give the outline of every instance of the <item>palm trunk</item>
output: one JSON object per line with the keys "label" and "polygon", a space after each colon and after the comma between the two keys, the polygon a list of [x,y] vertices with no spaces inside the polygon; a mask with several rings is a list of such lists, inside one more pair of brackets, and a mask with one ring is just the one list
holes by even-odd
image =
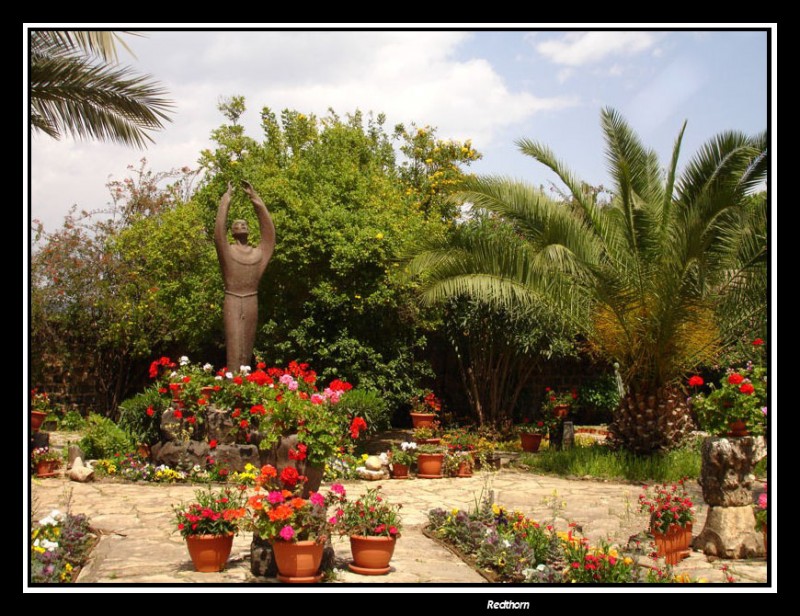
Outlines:
{"label": "palm trunk", "polygon": [[693,428],[693,423],[690,416],[688,407],[683,396],[679,391],[668,388],[660,388],[653,393],[635,392],[624,397],[612,423],[609,428],[613,436],[614,441],[634,453],[649,454],[659,451],[672,449],[680,444]]}

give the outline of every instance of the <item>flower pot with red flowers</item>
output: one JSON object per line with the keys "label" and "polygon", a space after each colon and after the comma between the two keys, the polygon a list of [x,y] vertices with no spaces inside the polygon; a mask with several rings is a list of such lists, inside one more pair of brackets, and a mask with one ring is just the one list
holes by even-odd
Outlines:
{"label": "flower pot with red flowers", "polygon": [[40,447],[33,450],[31,456],[31,462],[37,477],[41,478],[52,477],[56,475],[57,470],[61,464],[61,455],[48,447]]}
{"label": "flower pot with red flowers", "polygon": [[390,452],[390,463],[389,465],[391,473],[393,479],[408,479],[410,467],[417,461],[417,443],[413,442],[403,442],[393,447]]}
{"label": "flower pot with red flowers", "polygon": [[472,477],[475,462],[471,452],[467,451],[448,450],[445,456],[443,467],[445,473],[449,476],[464,478]]}
{"label": "flower pot with red flowers", "polygon": [[545,413],[532,420],[528,418],[524,418],[521,424],[517,426],[517,431],[520,437],[523,452],[534,453],[538,451],[543,437],[556,428],[559,420],[554,414],[549,413]]}
{"label": "flower pot with red flowers", "polygon": [[692,525],[694,518],[694,506],[685,488],[685,478],[674,484],[666,484],[647,487],[639,497],[640,510],[650,514],[650,531],[655,540],[659,557],[665,557],[667,564],[674,565],[689,554],[689,547],[692,535]]}
{"label": "flower pot with red flowers", "polygon": [[38,391],[35,387],[31,392],[31,426],[32,432],[38,432],[46,418],[51,411],[50,401],[47,393]]}
{"label": "flower pot with red flowers", "polygon": [[242,492],[227,488],[219,491],[201,490],[195,492],[196,501],[174,507],[176,528],[186,540],[189,553],[196,571],[204,573],[214,573],[224,570],[230,554],[234,535],[238,532],[240,524],[246,513]]}
{"label": "flower pot with red flowers", "polygon": [[561,420],[565,419],[569,414],[572,408],[577,404],[579,396],[576,388],[566,391],[559,392],[549,387],[546,387],[542,409],[542,413],[546,415],[553,415],[556,419]]}
{"label": "flower pot with red flowers", "polygon": [[328,518],[327,507],[340,501],[339,497],[344,495],[344,488],[339,484],[331,485],[328,497],[313,491],[308,498],[302,498],[304,478],[289,472],[292,468],[288,467],[279,473],[272,465],[264,465],[256,479],[256,494],[248,500],[251,526],[258,537],[271,543],[278,570],[278,579],[285,583],[313,583],[321,580],[320,568],[325,544],[330,536],[331,529],[343,514],[341,508]]}
{"label": "flower pot with red flowers", "polygon": [[347,499],[345,494],[340,495],[338,506],[343,513],[336,522],[336,529],[340,534],[349,536],[353,561],[348,566],[351,571],[364,575],[386,575],[391,569],[389,564],[392,557],[397,539],[400,535],[401,521],[399,513],[400,505],[391,505],[381,493],[379,488],[369,489],[364,495],[355,500]]}
{"label": "flower pot with red flowers", "polygon": [[421,396],[416,396],[411,399],[411,409],[410,414],[414,428],[429,427],[433,426],[438,414],[441,410],[441,402],[430,390]]}
{"label": "flower pot with red flowers", "polygon": [[[716,436],[738,437],[763,435],[766,431],[767,409],[766,405],[768,380],[766,369],[763,364],[763,346],[755,344],[752,359],[745,367],[730,368],[719,384],[713,383],[708,384],[708,391],[702,392],[697,389],[702,380],[696,380],[693,392],[698,392],[690,398],[693,411],[697,414],[700,428]],[[693,376],[688,380],[691,387],[692,383]]]}
{"label": "flower pot with red flowers", "polygon": [[436,445],[421,445],[416,449],[418,450],[417,461],[417,477],[425,479],[438,479],[443,477],[443,467],[445,455],[443,447]]}

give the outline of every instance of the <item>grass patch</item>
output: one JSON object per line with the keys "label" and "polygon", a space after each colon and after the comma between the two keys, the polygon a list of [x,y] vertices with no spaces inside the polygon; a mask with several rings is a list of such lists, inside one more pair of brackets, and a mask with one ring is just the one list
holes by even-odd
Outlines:
{"label": "grass patch", "polygon": [[600,444],[586,447],[576,447],[563,451],[547,450],[534,454],[523,454],[517,463],[531,471],[567,476],[588,476],[606,479],[622,479],[638,482],[650,481],[665,482],[676,481],[683,477],[695,478],[700,476],[701,458],[700,454],[695,448],[687,447],[649,456],[639,456],[623,450],[614,451]]}

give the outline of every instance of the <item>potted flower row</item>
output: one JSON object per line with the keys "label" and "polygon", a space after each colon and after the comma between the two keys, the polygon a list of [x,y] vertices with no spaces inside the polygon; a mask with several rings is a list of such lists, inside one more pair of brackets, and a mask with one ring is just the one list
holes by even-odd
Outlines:
{"label": "potted flower row", "polygon": [[650,487],[645,486],[645,492],[639,495],[640,511],[650,514],[650,532],[653,536],[656,544],[658,556],[665,558],[667,564],[674,565],[689,554],[689,547],[691,542],[693,521],[695,513],[693,503],[689,497],[685,487],[685,480],[683,479],[675,484],[669,485],[658,485]]}
{"label": "potted flower row", "polygon": [[470,477],[474,468],[475,461],[471,451],[462,451],[450,449],[444,446],[436,445],[419,445],[413,442],[405,442],[392,448],[390,455],[390,468],[394,479],[407,479],[412,466],[416,463],[417,467],[417,477],[425,479],[435,479],[442,478],[445,473],[451,476],[464,477]]}
{"label": "potted flower row", "polygon": [[306,478],[289,466],[279,473],[272,465],[265,465],[256,479],[256,493],[245,501],[243,492],[231,490],[196,492],[196,501],[175,508],[177,529],[185,539],[196,570],[202,572],[217,572],[224,568],[230,554],[234,534],[243,528],[249,528],[271,543],[280,581],[290,583],[318,582],[322,576],[320,572],[324,548],[333,532],[350,536],[353,559],[351,570],[364,575],[378,575],[389,573],[389,565],[400,530],[399,506],[389,504],[377,489],[368,490],[365,495],[353,501],[347,499],[344,487],[339,484],[332,485],[327,496],[313,491],[307,499],[301,496]]}

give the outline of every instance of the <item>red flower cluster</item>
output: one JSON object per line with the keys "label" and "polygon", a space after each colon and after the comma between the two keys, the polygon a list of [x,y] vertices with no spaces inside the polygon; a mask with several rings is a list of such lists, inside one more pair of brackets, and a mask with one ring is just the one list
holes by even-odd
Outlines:
{"label": "red flower cluster", "polygon": [[737,385],[741,384],[744,380],[744,378],[741,374],[734,372],[728,378],[728,383],[732,385]]}
{"label": "red flower cluster", "polygon": [[150,378],[157,378],[159,371],[159,367],[168,367],[170,368],[175,367],[175,364],[171,361],[169,357],[163,356],[158,360],[154,360],[151,364],[149,370],[149,374]]}
{"label": "red flower cluster", "polygon": [[305,479],[305,477],[299,474],[295,468],[291,467],[286,467],[280,474],[279,480],[286,486],[290,488],[294,488],[298,483],[300,481]]}
{"label": "red flower cluster", "polygon": [[760,338],[757,338],[751,342],[755,346],[760,346],[764,345],[764,340]]}
{"label": "red flower cluster", "polygon": [[149,417],[153,417],[155,413],[155,412],[152,406],[149,406],[146,411],[146,413]]}
{"label": "red flower cluster", "polygon": [[[265,386],[274,383],[273,379],[265,372],[261,369],[257,369],[246,377],[248,382],[251,382],[261,386]],[[263,366],[263,364],[259,364],[259,366]]]}
{"label": "red flower cluster", "polygon": [[299,443],[296,450],[294,448],[290,448],[288,454],[289,460],[298,460],[298,461],[306,459],[307,455],[307,447],[305,444]]}
{"label": "red flower cluster", "polygon": [[754,386],[750,383],[743,383],[739,388],[739,390],[742,394],[749,395],[753,394],[755,390],[754,391]]}
{"label": "red flower cluster", "polygon": [[352,390],[352,384],[342,381],[338,379],[334,379],[329,385],[329,388],[334,391],[341,392],[346,392]]}
{"label": "red flower cluster", "polygon": [[367,430],[367,425],[364,419],[360,417],[354,417],[351,423],[350,428],[350,432],[351,438],[356,439],[359,437],[361,430]]}
{"label": "red flower cluster", "polygon": [[704,385],[704,381],[701,376],[696,375],[694,375],[688,379],[688,385],[691,387],[695,387],[702,386]]}

